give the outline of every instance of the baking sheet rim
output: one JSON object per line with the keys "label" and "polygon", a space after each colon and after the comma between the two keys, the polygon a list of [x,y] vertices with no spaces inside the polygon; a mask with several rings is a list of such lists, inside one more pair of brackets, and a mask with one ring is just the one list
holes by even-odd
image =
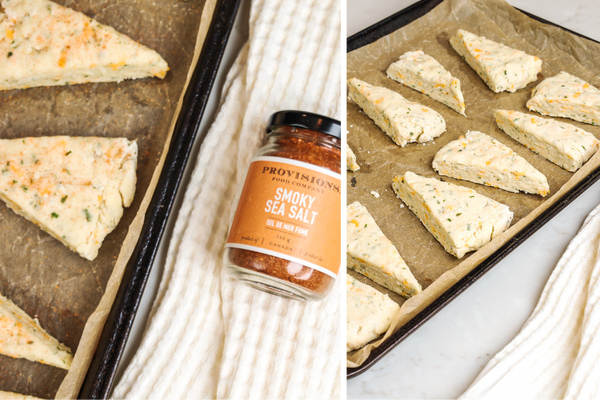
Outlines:
{"label": "baking sheet rim", "polygon": [[[600,170],[600,150],[580,169],[570,177],[568,181],[553,195],[502,234],[469,257],[469,269],[461,268],[464,263],[459,264],[439,277],[429,286],[434,286],[437,281],[444,276],[448,277],[454,275],[453,283],[446,285],[437,297],[428,302],[423,302],[416,307],[406,313],[410,318],[401,318],[398,324],[392,327],[382,336],[366,345],[376,345],[371,350],[369,355],[360,365],[349,360],[347,355],[347,378],[352,378],[367,370],[389,351],[405,339],[423,323],[440,310],[450,301],[454,299],[455,295],[441,305],[422,320],[417,320],[417,326],[393,341],[387,340],[404,326],[419,317],[421,313],[448,292],[470,273],[479,269],[485,270],[479,276],[486,272],[513,250],[527,240],[528,236],[518,241],[499,259],[494,261],[493,265],[486,268],[485,263],[498,251],[510,242],[513,237],[529,228],[538,229],[551,219],[559,212],[600,178],[600,173],[580,192],[572,189],[584,182],[586,178],[593,176],[595,172]],[[439,0],[422,0],[372,25],[353,35],[347,39],[348,49],[352,41],[369,41],[351,50],[347,54],[360,49],[386,37],[394,32],[423,17],[444,2]],[[599,42],[525,11],[512,7],[525,16],[544,24],[550,25],[593,42]],[[405,18],[407,13],[415,13],[415,17],[387,32],[389,25],[394,25],[400,19]],[[555,205],[559,207],[558,211],[548,219],[544,219],[543,215],[547,210]],[[460,292],[472,285],[476,279],[462,285],[458,288]],[[421,14],[419,10],[423,7],[428,7],[431,3],[435,3],[433,7]],[[576,195],[564,204],[561,198]],[[361,348],[347,354],[354,354],[362,349]],[[385,33],[379,35],[380,30]]]}
{"label": "baking sheet rim", "polygon": [[176,123],[182,108],[183,100],[203,47],[214,13],[217,0],[206,0],[201,15],[201,20],[198,30],[194,55],[188,71],[185,84],[183,88],[169,128],[169,132],[159,162],[154,170],[150,184],[147,189],[134,220],[130,224],[114,267],[107,284],[105,292],[95,310],[88,319],[85,325],[78,348],[75,354],[71,368],[62,382],[56,394],[55,399],[68,399],[77,398],[95,352],[108,316],[113,305],[127,265],[136,246],[143,228],[146,213],[155,191],[172,139]]}

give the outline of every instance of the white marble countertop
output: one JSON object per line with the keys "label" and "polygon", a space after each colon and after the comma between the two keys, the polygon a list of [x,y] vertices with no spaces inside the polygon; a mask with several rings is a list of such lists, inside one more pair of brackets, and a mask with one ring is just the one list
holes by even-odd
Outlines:
{"label": "white marble countertop", "polygon": [[[515,336],[531,313],[551,272],[588,213],[600,203],[600,183],[599,181],[483,277],[370,369],[347,383],[347,399],[365,398],[426,399],[445,399],[456,398],[462,394],[489,360]],[[510,4],[589,37],[600,41],[600,8],[590,1],[580,0],[563,1],[559,0],[507,0]],[[409,0],[379,0],[376,6],[363,0],[348,0],[348,13],[347,34],[349,36],[416,2]]]}

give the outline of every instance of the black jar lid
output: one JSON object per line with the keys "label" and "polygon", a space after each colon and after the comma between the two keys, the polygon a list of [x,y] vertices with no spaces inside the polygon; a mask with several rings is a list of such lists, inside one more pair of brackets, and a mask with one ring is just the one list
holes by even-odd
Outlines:
{"label": "black jar lid", "polygon": [[289,126],[311,130],[330,135],[341,139],[341,125],[340,121],[321,115],[313,113],[295,110],[286,110],[277,112],[271,115],[266,129],[268,134],[272,132],[275,129],[282,126]]}

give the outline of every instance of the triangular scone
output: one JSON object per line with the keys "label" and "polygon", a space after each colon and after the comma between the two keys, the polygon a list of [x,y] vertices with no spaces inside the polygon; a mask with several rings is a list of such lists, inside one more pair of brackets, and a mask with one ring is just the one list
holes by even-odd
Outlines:
{"label": "triangular scone", "polygon": [[365,207],[358,202],[354,202],[347,207],[347,266],[352,269],[366,276],[382,286],[407,298],[421,292],[421,287],[415,278],[393,244],[385,236]]}
{"label": "triangular scone", "polygon": [[29,87],[65,85],[92,82],[119,82],[125,79],[153,76],[163,78],[169,68],[159,54],[109,27],[101,24],[85,15],[47,0],[1,0],[5,13],[0,15],[0,90],[16,89]]}
{"label": "triangular scone", "polygon": [[388,67],[387,72],[388,77],[424,94],[445,105],[466,117],[464,99],[461,89],[460,81],[452,76],[437,60],[420,50],[415,51],[410,51],[402,55],[399,60],[393,63]]}
{"label": "triangular scone", "polygon": [[0,400],[42,400],[42,399],[35,397],[12,392],[0,391]]}
{"label": "triangular scone", "polygon": [[574,172],[595,154],[599,146],[599,141],[590,133],[573,125],[558,121],[516,111],[496,110],[494,113],[498,127],[511,137],[543,157],[569,171]]}
{"label": "triangular scone", "polygon": [[520,156],[511,149],[497,140],[483,133],[476,131],[469,131],[465,136],[461,136],[458,140],[452,141],[439,150],[433,159],[433,168],[442,175],[503,189],[515,193],[521,191],[544,196],[549,193],[549,186],[546,177]]}
{"label": "triangular scone", "polygon": [[493,92],[498,93],[505,91],[513,92],[525,87],[531,82],[535,81],[542,68],[542,62],[538,57],[530,55],[522,51],[515,49],[463,30],[459,29],[455,35],[450,39],[450,43],[457,53],[462,56],[465,60],[484,81]]}
{"label": "triangular scone", "polygon": [[357,163],[356,158],[356,156],[348,144],[346,144],[347,155],[346,156],[347,169],[353,172],[357,171],[361,168],[360,167]]}
{"label": "triangular scone", "polygon": [[563,71],[553,77],[545,79],[533,90],[531,99],[526,103],[527,109],[546,115],[557,117],[569,118],[577,121],[594,125],[600,125],[600,90],[581,79]]}
{"label": "triangular scone", "polygon": [[123,214],[123,206],[127,207],[131,204],[135,192],[137,157],[137,143],[123,138],[73,137],[58,136],[5,140],[0,140],[0,199],[5,201],[15,212],[38,225],[45,231],[88,260],[95,259],[103,240],[117,225]]}
{"label": "triangular scone", "polygon": [[388,295],[385,295],[373,288],[355,279],[351,276],[347,274],[347,284],[346,288],[347,302],[347,352],[360,348],[369,342],[375,339],[389,328],[392,321],[400,309],[399,305],[390,299]]}
{"label": "triangular scone", "polygon": [[393,188],[398,197],[414,212],[428,230],[442,245],[446,251],[460,259],[468,252],[477,250],[505,231],[510,225],[513,215],[507,206],[465,187],[417,175],[411,172],[406,172],[404,176],[398,176],[393,179]]}
{"label": "triangular scone", "polygon": [[11,301],[0,294],[0,354],[16,358],[24,358],[28,360],[45,364],[68,370],[70,368],[73,358],[70,349],[66,346],[58,342],[55,338],[51,336],[33,319]]}
{"label": "triangular scone", "polygon": [[446,125],[442,116],[432,109],[417,103],[410,102],[399,94],[389,89],[370,85],[357,79],[353,78],[348,81],[348,88],[349,98],[361,107],[364,111],[395,143],[402,147],[408,143],[417,142],[422,143],[430,141],[439,136],[446,130]]}

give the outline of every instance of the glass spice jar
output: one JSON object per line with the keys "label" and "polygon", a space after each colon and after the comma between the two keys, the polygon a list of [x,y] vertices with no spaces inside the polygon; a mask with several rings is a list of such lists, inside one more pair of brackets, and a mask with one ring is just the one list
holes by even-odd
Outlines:
{"label": "glass spice jar", "polygon": [[267,143],[257,153],[251,162],[225,248],[224,263],[226,271],[236,278],[260,290],[284,297],[300,300],[321,300],[331,291],[339,270],[341,259],[341,127],[339,121],[317,114],[299,111],[281,111],[271,115],[267,128]]}

